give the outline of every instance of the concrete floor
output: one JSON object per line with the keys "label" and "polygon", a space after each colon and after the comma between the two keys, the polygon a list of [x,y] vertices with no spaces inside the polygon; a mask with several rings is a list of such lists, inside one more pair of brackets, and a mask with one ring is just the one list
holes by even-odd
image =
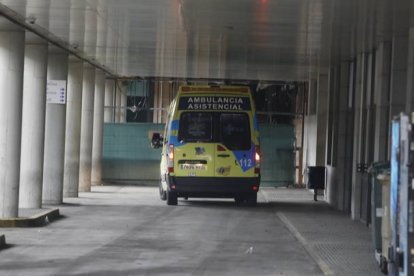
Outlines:
{"label": "concrete floor", "polygon": [[360,223],[351,221],[348,217],[333,210],[324,201],[314,202],[310,193],[300,190],[264,188],[259,195],[259,206],[254,208],[236,206],[232,200],[199,200],[179,201],[179,206],[168,206],[158,198],[158,190],[151,187],[105,186],[93,188],[93,193],[82,193],[80,198],[66,199],[64,205],[59,207],[63,218],[44,227],[32,228],[0,228],[0,234],[5,234],[9,248],[0,251],[0,275],[377,275],[381,275],[375,263],[369,229]]}

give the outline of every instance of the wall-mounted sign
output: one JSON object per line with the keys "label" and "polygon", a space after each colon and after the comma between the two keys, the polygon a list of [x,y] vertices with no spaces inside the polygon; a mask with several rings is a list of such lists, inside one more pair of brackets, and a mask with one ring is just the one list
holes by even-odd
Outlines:
{"label": "wall-mounted sign", "polygon": [[47,83],[47,103],[56,104],[66,104],[66,81],[64,80],[49,80]]}

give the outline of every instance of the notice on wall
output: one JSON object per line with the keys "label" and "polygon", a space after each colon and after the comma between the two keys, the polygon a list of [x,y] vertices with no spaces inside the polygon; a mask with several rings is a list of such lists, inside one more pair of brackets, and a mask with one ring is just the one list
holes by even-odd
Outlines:
{"label": "notice on wall", "polygon": [[66,104],[66,81],[64,80],[49,80],[47,83],[47,103],[56,104]]}

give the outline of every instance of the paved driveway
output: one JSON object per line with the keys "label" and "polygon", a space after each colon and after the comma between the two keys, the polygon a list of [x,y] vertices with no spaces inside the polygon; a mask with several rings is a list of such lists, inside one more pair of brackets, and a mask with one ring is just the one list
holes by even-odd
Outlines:
{"label": "paved driveway", "polygon": [[[80,198],[65,199],[65,204],[59,207],[63,218],[44,227],[24,229],[2,229],[10,248],[0,251],[0,275],[325,275],[331,274],[354,275],[371,275],[378,273],[370,246],[369,230],[360,223],[353,222],[345,216],[332,210],[324,202],[313,202],[312,195],[308,191],[266,188],[260,192],[258,206],[254,208],[235,205],[233,200],[180,200],[178,206],[168,206],[158,198],[158,189],[150,187],[118,186],[93,187],[93,193],[82,193]],[[316,228],[322,217],[340,218],[341,223],[355,226],[352,231],[361,232],[365,243],[364,258],[357,257],[351,271],[341,268],[341,262],[348,262],[345,267],[350,266],[348,257],[336,263],[325,242],[334,242],[336,250],[345,250],[346,254],[351,254],[349,246],[341,248],[340,244],[343,240],[348,246],[352,241],[352,232],[335,240],[335,232],[319,242]],[[306,228],[306,221],[314,226]],[[315,219],[318,212],[323,214]],[[329,227],[321,225],[322,229]]]}

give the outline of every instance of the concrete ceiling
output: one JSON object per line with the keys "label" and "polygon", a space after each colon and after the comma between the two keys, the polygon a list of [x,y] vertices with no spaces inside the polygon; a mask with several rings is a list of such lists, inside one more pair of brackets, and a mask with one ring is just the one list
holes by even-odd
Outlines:
{"label": "concrete ceiling", "polygon": [[[356,23],[355,11],[368,13],[373,6],[380,5],[386,7],[387,0],[372,1],[341,0],[146,0],[0,0],[0,12],[20,25],[28,27],[37,34],[27,33],[27,43],[42,43],[39,35],[104,68],[115,75],[127,77],[161,77],[233,79],[282,80],[295,80],[306,79],[320,66],[326,65],[332,56],[332,36],[336,39],[337,44],[351,39],[351,29],[360,24],[370,27],[370,21]],[[16,29],[14,24],[3,18],[0,22],[0,29],[5,30]],[[353,48],[337,46],[336,54],[348,56]],[[377,33],[386,28],[387,21],[376,19],[376,23],[385,25]],[[334,32],[334,27],[339,28],[340,32]],[[377,39],[376,35],[370,41]],[[364,42],[364,48],[369,43]]]}

